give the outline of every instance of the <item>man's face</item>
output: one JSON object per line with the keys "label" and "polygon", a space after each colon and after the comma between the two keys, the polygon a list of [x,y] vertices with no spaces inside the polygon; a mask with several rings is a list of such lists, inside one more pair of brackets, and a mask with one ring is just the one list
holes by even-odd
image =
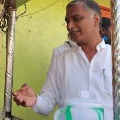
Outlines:
{"label": "man's face", "polygon": [[78,4],[74,5],[67,9],[66,14],[65,20],[67,24],[67,29],[69,33],[71,39],[75,41],[77,43],[85,43],[85,41],[88,41],[94,34],[95,28],[94,30],[95,26],[95,22],[94,15],[92,17],[92,13],[87,10],[82,4]]}

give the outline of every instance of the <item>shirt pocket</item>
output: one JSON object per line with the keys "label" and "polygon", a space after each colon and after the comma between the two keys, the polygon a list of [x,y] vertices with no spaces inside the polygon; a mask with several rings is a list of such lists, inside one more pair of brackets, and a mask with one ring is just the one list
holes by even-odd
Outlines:
{"label": "shirt pocket", "polygon": [[99,68],[95,71],[92,71],[91,80],[91,82],[90,82],[92,86],[96,92],[96,93],[100,93],[105,96],[111,96],[112,94],[112,74],[110,70],[106,70],[105,68]]}

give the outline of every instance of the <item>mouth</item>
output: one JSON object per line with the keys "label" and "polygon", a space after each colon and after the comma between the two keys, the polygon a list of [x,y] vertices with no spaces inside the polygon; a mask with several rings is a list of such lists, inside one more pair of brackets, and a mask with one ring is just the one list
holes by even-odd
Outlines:
{"label": "mouth", "polygon": [[78,33],[79,32],[81,31],[78,30],[76,31],[69,31],[69,34],[74,35]]}
{"label": "mouth", "polygon": [[81,30],[78,30],[74,31],[69,31],[69,35],[70,35],[72,39],[78,37],[80,34],[79,35],[80,31]]}

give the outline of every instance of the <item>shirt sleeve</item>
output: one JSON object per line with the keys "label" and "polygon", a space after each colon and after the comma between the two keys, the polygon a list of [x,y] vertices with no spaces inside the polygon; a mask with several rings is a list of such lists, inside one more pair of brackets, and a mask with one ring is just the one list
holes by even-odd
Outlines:
{"label": "shirt sleeve", "polygon": [[37,96],[37,102],[32,108],[34,111],[35,112],[39,114],[46,115],[52,111],[53,110],[53,106],[52,105],[48,105],[47,101],[44,99],[45,98],[38,95]]}
{"label": "shirt sleeve", "polygon": [[40,95],[37,96],[37,103],[33,106],[33,110],[38,113],[43,115],[47,115],[48,114],[53,110],[56,105],[57,102],[59,98],[59,91],[57,85],[57,77],[56,77],[57,75],[56,70],[57,72],[56,67],[56,60],[54,56],[51,60],[51,64],[48,71],[46,83],[44,85],[41,91]]}

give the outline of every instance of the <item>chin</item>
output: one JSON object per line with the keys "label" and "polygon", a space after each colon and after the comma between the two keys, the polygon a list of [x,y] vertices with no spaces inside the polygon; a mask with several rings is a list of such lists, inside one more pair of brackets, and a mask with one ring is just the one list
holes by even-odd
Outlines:
{"label": "chin", "polygon": [[80,40],[76,38],[72,38],[73,41],[76,42]]}
{"label": "chin", "polygon": [[82,41],[79,39],[72,39],[74,42],[79,43]]}

